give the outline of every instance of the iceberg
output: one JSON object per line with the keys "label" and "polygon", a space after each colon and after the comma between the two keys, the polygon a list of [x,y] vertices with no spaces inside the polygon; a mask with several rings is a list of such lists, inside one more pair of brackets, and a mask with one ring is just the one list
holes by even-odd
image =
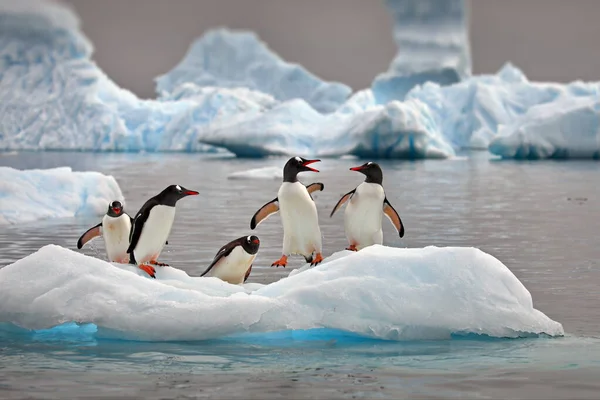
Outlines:
{"label": "iceberg", "polygon": [[573,98],[567,97],[560,100],[532,107],[528,112],[504,126],[500,128],[498,135],[494,137],[489,146],[490,152],[504,158],[527,159],[544,159],[548,158],[569,159],[592,158],[596,160],[600,159],[600,95],[595,95],[591,97]]}
{"label": "iceberg", "polygon": [[425,104],[417,100],[404,102],[394,101],[384,105],[376,104],[371,90],[365,90],[357,93],[334,113],[326,115],[320,114],[302,100],[294,100],[283,103],[261,114],[253,115],[243,114],[230,118],[216,119],[211,123],[210,128],[199,134],[199,139],[202,143],[224,148],[240,157],[263,157],[269,155],[298,155],[308,157],[332,157],[346,155],[368,158],[396,158],[407,159],[430,158],[447,158],[455,155],[454,150],[441,134],[438,123]]}
{"label": "iceberg", "polygon": [[319,112],[326,113],[334,111],[345,101],[352,91],[347,85],[335,82],[324,82],[301,66],[286,62],[271,50],[252,32],[223,29],[210,30],[192,44],[182,61],[169,72],[156,78],[158,94],[162,97],[176,90],[181,84],[193,83],[201,87],[214,86],[229,88],[246,88],[269,94],[279,101],[302,99]]}
{"label": "iceberg", "polygon": [[365,337],[389,340],[449,339],[454,335],[473,334],[513,338],[538,335],[561,336],[564,332],[562,325],[534,308],[530,293],[505,265],[492,256],[474,248],[433,247],[404,249],[375,245],[355,253],[346,251],[335,254],[322,264],[267,285],[231,285],[216,278],[190,277],[184,272],[171,267],[158,268],[156,280],[145,277],[134,266],[110,263],[49,244],[34,253],[0,270],[0,327],[9,324],[32,330],[48,329],[67,323],[96,324],[98,337],[153,341],[180,340],[197,340],[291,330],[330,329],[348,332]]}
{"label": "iceberg", "polygon": [[114,177],[95,172],[74,172],[68,167],[57,168],[44,170],[19,170],[8,167],[0,167],[0,225],[21,223],[44,219],[94,215],[103,215],[106,211],[109,203],[115,200],[125,203],[121,190]]}
{"label": "iceberg", "polygon": [[[464,148],[487,149],[501,127],[520,122],[529,111],[541,106],[558,109],[571,103],[585,102],[591,99],[597,99],[600,93],[600,84],[596,82],[587,83],[578,81],[567,84],[535,82],[530,82],[522,72],[508,62],[497,74],[474,76],[452,85],[444,86],[430,82],[412,89],[406,96],[406,101],[417,99],[426,105],[438,124],[441,134],[455,149]],[[572,124],[572,128],[565,131],[565,139],[570,141],[571,134],[575,141],[578,135],[575,130],[582,128]],[[551,127],[549,119],[546,126]],[[550,121],[559,122],[556,118]]]}
{"label": "iceberg", "polygon": [[371,85],[378,103],[383,104],[393,100],[404,100],[405,96],[412,88],[427,82],[433,82],[443,86],[459,82],[471,75],[471,61],[468,31],[468,15],[464,0],[386,0],[386,5],[394,20],[393,36],[399,51],[386,72],[376,77]]}
{"label": "iceberg", "polygon": [[262,112],[276,101],[269,96],[244,89],[208,88],[197,89],[183,86],[163,100],[142,100],[130,92],[119,87],[102,72],[91,59],[92,45],[79,29],[79,20],[70,9],[58,3],[38,0],[0,1],[0,150],[22,150],[151,151],[216,151],[198,143],[197,136],[202,126],[210,123],[213,118],[229,114]]}

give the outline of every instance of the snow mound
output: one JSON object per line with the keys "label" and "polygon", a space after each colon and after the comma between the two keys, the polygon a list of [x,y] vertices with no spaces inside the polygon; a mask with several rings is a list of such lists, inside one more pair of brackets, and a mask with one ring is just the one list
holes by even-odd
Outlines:
{"label": "snow mound", "polygon": [[117,200],[124,203],[124,199],[119,186],[114,178],[97,172],[75,172],[67,167],[43,170],[19,170],[7,167],[0,167],[0,224],[13,224],[51,218],[58,218],[88,215],[103,215],[106,211],[110,202]]}
{"label": "snow mound", "polygon": [[332,112],[350,96],[351,89],[344,84],[324,82],[299,65],[285,62],[262,42],[255,33],[244,31],[233,31],[225,29],[216,29],[207,32],[193,43],[182,61],[171,71],[157,78],[157,91],[161,96],[175,90],[179,85],[190,82],[203,86],[214,86],[232,88],[244,87],[272,95],[276,99],[282,101],[294,99],[303,99],[319,112]]}
{"label": "snow mound", "polygon": [[330,156],[354,155],[359,157],[412,159],[419,158],[446,158],[455,155],[454,150],[441,134],[438,123],[425,104],[417,100],[403,102],[393,101],[385,105],[379,105],[375,103],[372,91],[365,90],[355,94],[334,113],[326,115],[320,114],[302,100],[295,100],[283,103],[261,114],[244,114],[229,118],[214,120],[209,129],[199,135],[202,143],[225,148],[240,157],[263,157],[269,155]]}
{"label": "snow mound", "polygon": [[471,62],[468,30],[467,11],[464,0],[386,0],[386,4],[394,20],[394,39],[399,49],[387,72],[377,76],[372,85],[378,103],[386,103],[392,100],[404,100],[406,94],[414,87],[427,82],[433,82],[443,85],[449,85],[460,81],[471,75]]}
{"label": "snow mound", "polygon": [[551,158],[568,159],[587,158],[600,159],[600,95],[573,99],[569,97],[549,103],[533,107],[526,113],[505,126],[501,127],[498,135],[490,142],[489,151],[504,158],[527,159],[542,159]]}
{"label": "snow mound", "polygon": [[159,268],[156,280],[143,276],[131,266],[112,264],[49,244],[31,255],[0,269],[0,323],[10,323],[28,329],[45,329],[69,322],[96,324],[98,336],[144,340],[199,340],[238,334],[319,328],[337,329],[367,337],[393,340],[448,339],[451,335],[472,333],[500,337],[516,337],[543,334],[555,336],[564,334],[562,326],[533,307],[531,295],[516,277],[497,259],[475,248],[445,248],[401,249],[375,245],[356,253],[334,254],[336,259],[265,286],[244,287],[228,284],[216,278],[193,278],[174,268]]}
{"label": "snow mound", "polygon": [[[447,86],[431,83],[416,87],[407,94],[406,100],[416,99],[425,104],[436,121],[443,137],[455,148],[469,148],[486,149],[498,132],[500,127],[524,123],[529,119],[524,115],[534,108],[541,106],[558,109],[570,103],[580,104],[579,99],[597,99],[600,93],[600,83],[586,83],[578,81],[567,84],[530,82],[519,69],[508,63],[497,74],[474,76],[452,85]],[[572,119],[570,128],[564,127],[565,140],[570,141],[571,136],[576,142],[579,135],[576,131],[584,126],[577,125],[576,119]],[[563,129],[558,126],[567,122],[554,118],[547,121],[545,126],[554,129]],[[590,135],[589,131],[583,135]]]}
{"label": "snow mound", "polygon": [[233,180],[238,179],[245,180],[249,179],[264,180],[281,180],[283,177],[283,166],[269,166],[267,167],[259,168],[247,170],[240,171],[229,174],[227,178]]}

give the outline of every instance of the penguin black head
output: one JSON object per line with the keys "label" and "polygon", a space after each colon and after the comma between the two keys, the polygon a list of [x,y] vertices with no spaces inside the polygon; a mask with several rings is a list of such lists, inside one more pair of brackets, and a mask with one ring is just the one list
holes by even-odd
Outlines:
{"label": "penguin black head", "polygon": [[256,254],[258,251],[260,244],[259,238],[257,236],[253,235],[252,236],[248,236],[246,237],[240,238],[242,247],[248,254]]}
{"label": "penguin black head", "polygon": [[380,167],[377,163],[372,162],[368,162],[360,166],[351,168],[349,170],[356,171],[362,173],[366,176],[365,182],[370,183],[376,183],[381,185],[383,181],[383,173]]}
{"label": "penguin black head", "polygon": [[309,160],[301,157],[291,157],[287,162],[284,167],[283,174],[283,182],[296,182],[298,173],[306,171],[319,172],[318,170],[310,167],[307,165],[317,162],[321,161],[317,159],[313,160]]}
{"label": "penguin black head", "polygon": [[123,214],[123,209],[122,204],[118,201],[114,201],[109,205],[108,209],[107,214],[108,215],[112,217],[117,217]]}
{"label": "penguin black head", "polygon": [[176,202],[181,199],[185,197],[199,194],[199,192],[187,189],[182,186],[178,185],[171,185],[166,188],[158,195],[156,197],[160,204],[170,206],[175,206]]}

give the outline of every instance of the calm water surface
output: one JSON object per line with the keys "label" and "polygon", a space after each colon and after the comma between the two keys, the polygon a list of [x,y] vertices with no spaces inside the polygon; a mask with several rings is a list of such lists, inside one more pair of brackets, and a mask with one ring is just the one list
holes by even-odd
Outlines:
{"label": "calm water surface", "polygon": [[[133,397],[156,398],[194,397],[207,398],[537,398],[598,398],[600,391],[600,256],[597,229],[600,201],[600,165],[596,162],[518,162],[493,160],[486,153],[472,153],[451,161],[382,162],[387,197],[398,210],[406,226],[406,237],[399,240],[388,221],[384,220],[384,244],[398,247],[449,246],[475,246],[497,257],[507,265],[532,293],[535,307],[564,325],[566,338],[503,340],[468,338],[439,341],[388,343],[325,332],[311,340],[290,331],[246,340],[226,339],[192,343],[146,343],[95,339],[93,331],[84,329],[16,334],[0,328],[0,398]],[[219,247],[233,238],[250,234],[249,220],[258,207],[275,197],[280,180],[227,180],[229,173],[271,165],[283,165],[285,159],[241,160],[220,156],[173,154],[0,153],[0,165],[23,169],[70,166],[75,170],[94,170],[115,176],[125,194],[126,208],[133,215],[145,200],[173,182],[201,192],[201,196],[180,201],[174,226],[162,260],[193,275],[200,275]],[[82,232],[99,222],[99,217],[0,226],[0,268],[52,243],[73,249]],[[362,181],[362,175],[347,170],[364,161],[331,159],[320,163],[321,174],[303,173],[302,182],[323,181],[326,191],[315,194],[327,255],[346,246],[343,230],[343,213],[328,217],[338,198]],[[280,256],[282,231],[279,217],[272,217],[255,230],[261,239],[261,249],[249,281],[268,283],[287,275],[290,270],[267,267]],[[84,253],[105,258],[102,241],[95,241]],[[290,268],[302,266],[302,258],[291,258]]]}

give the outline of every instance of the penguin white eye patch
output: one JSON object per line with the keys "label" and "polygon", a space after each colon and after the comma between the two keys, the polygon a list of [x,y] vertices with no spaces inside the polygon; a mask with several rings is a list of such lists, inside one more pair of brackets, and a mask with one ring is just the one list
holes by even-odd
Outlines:
{"label": "penguin white eye patch", "polygon": [[176,185],[176,189],[179,191],[181,191],[181,187],[178,185]]}
{"label": "penguin white eye patch", "polygon": [[302,161],[300,157],[295,157],[295,160],[298,162],[302,162]]}

